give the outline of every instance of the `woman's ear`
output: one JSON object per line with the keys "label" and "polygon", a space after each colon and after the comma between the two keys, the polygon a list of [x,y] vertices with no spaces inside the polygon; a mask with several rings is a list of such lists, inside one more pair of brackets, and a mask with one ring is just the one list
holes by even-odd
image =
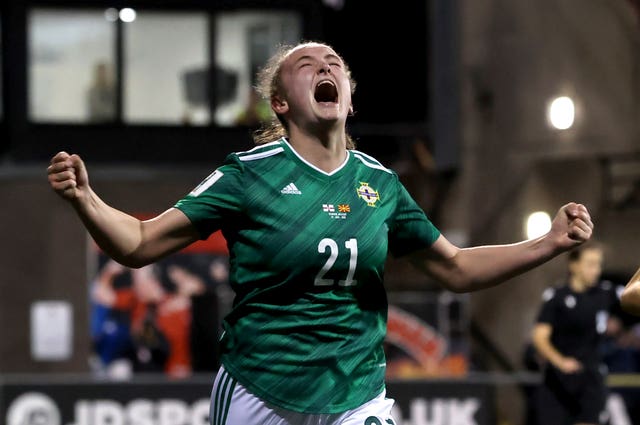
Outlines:
{"label": "woman's ear", "polygon": [[272,96],[271,101],[271,106],[274,112],[279,115],[286,113],[288,110],[288,104],[286,100],[282,99],[279,96],[275,95],[277,96]]}

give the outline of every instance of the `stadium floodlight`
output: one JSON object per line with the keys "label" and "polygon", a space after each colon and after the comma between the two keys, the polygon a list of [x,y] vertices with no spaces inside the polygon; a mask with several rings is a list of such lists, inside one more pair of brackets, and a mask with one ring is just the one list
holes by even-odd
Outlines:
{"label": "stadium floodlight", "polygon": [[551,218],[549,214],[543,211],[538,211],[530,214],[526,221],[526,235],[527,239],[532,239],[543,235],[547,233],[551,228],[552,223]]}
{"label": "stadium floodlight", "polygon": [[575,118],[575,106],[573,101],[570,97],[564,96],[556,98],[550,102],[548,109],[548,120],[553,127],[559,130],[564,130],[568,129],[573,125]]}
{"label": "stadium floodlight", "polygon": [[124,8],[120,10],[119,16],[122,21],[128,23],[133,22],[136,18],[136,13],[134,9],[128,8]]}

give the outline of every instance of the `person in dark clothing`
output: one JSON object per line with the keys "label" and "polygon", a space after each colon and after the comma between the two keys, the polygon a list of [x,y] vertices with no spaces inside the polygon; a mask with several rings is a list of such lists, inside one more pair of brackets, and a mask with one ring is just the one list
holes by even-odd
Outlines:
{"label": "person in dark clothing", "polygon": [[603,250],[598,244],[588,244],[569,253],[569,274],[567,282],[559,287],[547,289],[543,295],[543,301],[532,335],[532,343],[544,361],[542,383],[538,389],[537,400],[537,413],[540,424],[569,424],[576,425],[607,424],[608,418],[605,408],[608,393],[605,381],[607,371],[602,358],[602,345],[608,328],[609,314],[619,303],[619,288],[609,281],[601,281]]}

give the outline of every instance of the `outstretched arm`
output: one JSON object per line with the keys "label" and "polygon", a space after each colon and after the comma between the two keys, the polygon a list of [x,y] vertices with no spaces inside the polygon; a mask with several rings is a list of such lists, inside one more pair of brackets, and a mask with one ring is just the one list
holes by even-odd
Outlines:
{"label": "outstretched arm", "polygon": [[553,221],[551,230],[544,236],[512,244],[483,246],[467,248],[459,248],[450,243],[443,235],[429,248],[412,254],[411,259],[412,263],[442,284],[446,288],[455,292],[469,292],[493,286],[527,271],[584,242],[591,237],[593,226],[590,216],[585,206],[574,203],[569,203],[560,208]]}
{"label": "outstretched arm", "polygon": [[639,267],[633,276],[626,285],[622,293],[620,301],[622,309],[628,313],[640,316],[640,269]]}
{"label": "outstretched arm", "polygon": [[199,239],[198,234],[188,218],[179,210],[172,208],[152,219],[142,221],[108,205],[91,189],[85,165],[78,155],[70,155],[64,151],[54,155],[48,168],[48,178],[52,189],[71,204],[95,241],[111,258],[128,267],[141,267],[182,248]]}

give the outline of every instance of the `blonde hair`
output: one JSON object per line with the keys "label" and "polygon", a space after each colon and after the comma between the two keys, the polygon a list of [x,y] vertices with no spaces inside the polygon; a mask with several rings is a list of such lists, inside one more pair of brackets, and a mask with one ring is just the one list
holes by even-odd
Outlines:
{"label": "blonde hair", "polygon": [[[282,88],[280,78],[282,65],[284,61],[291,52],[296,49],[307,46],[323,46],[333,50],[332,47],[325,43],[313,41],[304,41],[294,45],[281,44],[275,53],[257,73],[257,83],[256,90],[260,96],[268,101],[274,96],[278,94]],[[270,142],[288,136],[288,132],[287,123],[282,116],[276,114],[270,121],[264,122],[258,130],[254,131],[253,135],[254,143],[258,145]],[[352,77],[350,69],[342,57],[340,57],[345,66],[345,70],[350,82],[351,94],[355,93],[356,83]],[[346,132],[346,145],[347,149],[355,149],[355,143],[350,135]]]}

